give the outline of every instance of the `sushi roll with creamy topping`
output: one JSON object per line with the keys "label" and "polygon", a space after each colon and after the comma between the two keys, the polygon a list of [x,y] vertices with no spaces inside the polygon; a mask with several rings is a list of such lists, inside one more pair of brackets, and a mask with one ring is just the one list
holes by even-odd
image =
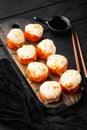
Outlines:
{"label": "sushi roll with creamy topping", "polygon": [[6,42],[9,48],[14,49],[16,49],[20,47],[24,44],[25,40],[23,31],[21,29],[15,28],[13,29],[11,29],[7,35],[7,41]]}
{"label": "sushi roll with creamy topping", "polygon": [[38,44],[36,50],[37,48],[37,55],[39,58],[44,60],[48,58],[47,57],[51,55],[56,53],[56,48],[52,40],[48,39],[45,39],[43,40]]}
{"label": "sushi roll with creamy topping", "polygon": [[17,53],[18,61],[23,64],[27,64],[26,65],[31,62],[36,61],[37,57],[36,48],[32,45],[23,45],[21,48],[17,49]]}
{"label": "sushi roll with creamy topping", "polygon": [[35,24],[29,24],[25,26],[24,35],[26,40],[30,42],[36,42],[42,39],[43,31],[43,27],[39,24],[33,23]]}
{"label": "sushi roll with creamy topping", "polygon": [[54,54],[55,55],[50,55],[47,59],[47,65],[49,69],[49,72],[52,74],[57,75],[61,75],[65,70],[66,72],[68,62],[66,57],[62,55]]}
{"label": "sushi roll with creamy topping", "polygon": [[71,69],[66,71],[61,75],[59,82],[61,86],[63,91],[73,93],[77,91],[79,87],[82,80],[80,73],[76,70]]}
{"label": "sushi roll with creamy topping", "polygon": [[30,62],[27,67],[26,72],[30,81],[35,82],[42,82],[46,80],[48,76],[48,69],[46,65],[40,62]]}
{"label": "sushi roll with creamy topping", "polygon": [[44,101],[46,103],[58,102],[57,101],[59,100],[61,93],[61,87],[59,83],[55,81],[44,81],[46,82],[42,83],[41,87],[40,85],[39,96],[43,102]]}

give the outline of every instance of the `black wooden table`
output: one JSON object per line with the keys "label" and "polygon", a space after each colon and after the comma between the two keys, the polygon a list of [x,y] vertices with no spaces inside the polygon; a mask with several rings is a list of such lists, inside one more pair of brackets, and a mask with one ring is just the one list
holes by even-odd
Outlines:
{"label": "black wooden table", "polygon": [[[7,21],[10,20],[17,18],[22,19],[20,18],[24,18],[32,22],[35,22],[33,18],[34,16],[38,16],[43,18],[48,19],[53,16],[58,15],[62,15],[68,18],[75,29],[78,33],[81,44],[82,49],[84,58],[87,67],[87,12],[87,0],[66,0],[45,0],[30,0],[32,1],[27,0],[23,1],[24,0],[10,0],[4,1],[6,0],[0,0],[0,24],[2,24]],[[87,121],[87,87],[86,85],[84,95],[81,101],[77,104],[71,107],[71,108],[81,116]],[[53,41],[57,43],[58,41],[58,39],[53,36],[51,32],[49,30],[46,25],[43,25],[45,32],[49,32],[47,33],[45,33],[44,36],[46,38],[51,38]],[[7,57],[6,53],[3,50],[1,45],[0,50],[0,58],[3,57]],[[1,123],[0,130],[7,130],[9,129],[2,124]],[[72,58],[71,57],[70,65],[71,63],[70,67],[75,67],[75,62],[74,65],[72,60],[74,56],[74,54]],[[67,55],[67,51],[65,54]]]}

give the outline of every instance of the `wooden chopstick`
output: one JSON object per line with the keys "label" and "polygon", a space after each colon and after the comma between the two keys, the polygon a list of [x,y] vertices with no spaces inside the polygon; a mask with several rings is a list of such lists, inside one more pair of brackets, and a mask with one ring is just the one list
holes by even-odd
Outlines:
{"label": "wooden chopstick", "polygon": [[85,77],[86,79],[87,77],[87,73],[86,66],[83,55],[80,43],[77,33],[76,31],[75,34],[77,42],[79,52],[80,56],[83,69]]}
{"label": "wooden chopstick", "polygon": [[82,65],[84,73],[85,78],[87,78],[87,73],[86,66],[83,55],[80,43],[78,36],[76,32],[77,31],[72,30],[72,40],[74,53],[75,57],[76,65],[78,71],[81,72],[80,62],[79,61],[77,49],[76,44],[78,47],[78,49],[81,60]]}
{"label": "wooden chopstick", "polygon": [[74,53],[76,64],[77,69],[80,73],[81,71],[79,60],[77,50],[76,46],[76,42],[75,35],[73,29],[72,30],[72,41]]}

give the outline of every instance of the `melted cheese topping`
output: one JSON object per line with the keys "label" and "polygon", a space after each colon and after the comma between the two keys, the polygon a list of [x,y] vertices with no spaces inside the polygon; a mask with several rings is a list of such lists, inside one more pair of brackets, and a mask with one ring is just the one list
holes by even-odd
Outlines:
{"label": "melted cheese topping", "polygon": [[48,39],[45,39],[41,41],[37,46],[38,47],[44,52],[46,53],[50,52],[51,54],[55,54],[56,52],[56,48],[52,40]]}
{"label": "melted cheese topping", "polygon": [[59,96],[60,96],[61,92],[61,88],[59,83],[55,81],[45,81],[40,87],[40,93],[42,93],[46,98],[50,99],[54,99]]}
{"label": "melted cheese topping", "polygon": [[39,24],[29,24],[25,26],[25,31],[31,34],[33,34],[40,37],[43,35],[43,27]]}
{"label": "melted cheese topping", "polygon": [[47,59],[47,66],[53,68],[54,69],[58,68],[62,68],[66,63],[67,65],[67,61],[66,57],[62,56],[63,55],[53,54],[55,55],[50,55]]}
{"label": "melted cheese topping", "polygon": [[62,86],[66,86],[64,87],[68,89],[68,90],[73,89],[79,84],[81,83],[81,77],[80,73],[76,70],[71,70],[73,69],[69,70],[68,70],[61,75],[60,81]]}
{"label": "melted cheese topping", "polygon": [[38,77],[48,73],[48,69],[46,65],[40,62],[31,62],[30,64],[29,62],[28,69],[30,72],[31,70],[31,75],[35,77]]}
{"label": "melted cheese topping", "polygon": [[25,41],[24,35],[21,29],[20,29],[14,28],[16,29],[11,29],[7,36],[8,39],[14,43],[21,44],[19,43],[24,43]]}
{"label": "melted cheese topping", "polygon": [[22,57],[22,59],[33,58],[36,54],[36,50],[34,46],[32,45],[23,45],[22,47],[17,50],[17,53],[19,57]]}

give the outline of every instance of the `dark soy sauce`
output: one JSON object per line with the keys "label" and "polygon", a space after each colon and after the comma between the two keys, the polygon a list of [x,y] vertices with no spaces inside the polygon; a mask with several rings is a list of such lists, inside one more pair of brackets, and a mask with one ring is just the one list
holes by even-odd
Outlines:
{"label": "dark soy sauce", "polygon": [[50,20],[49,23],[50,27],[51,27],[56,30],[61,30],[59,31],[67,29],[68,25],[68,23],[61,17],[59,17],[59,18],[55,16],[56,17],[52,17],[54,18]]}

